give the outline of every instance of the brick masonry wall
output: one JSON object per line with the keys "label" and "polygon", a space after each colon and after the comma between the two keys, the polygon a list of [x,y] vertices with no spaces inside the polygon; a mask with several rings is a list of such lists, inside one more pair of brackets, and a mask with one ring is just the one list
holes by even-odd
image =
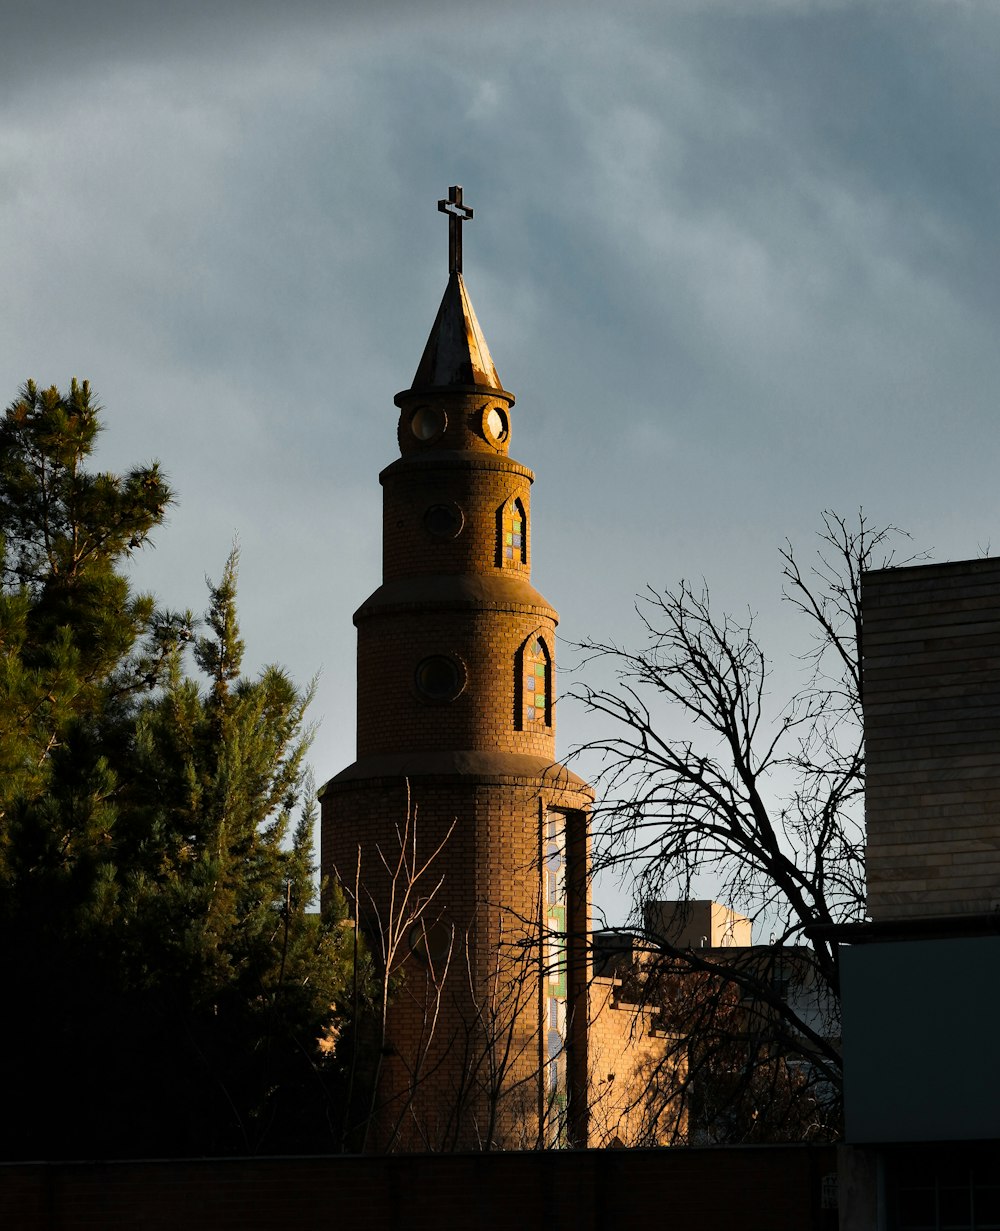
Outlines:
{"label": "brick masonry wall", "polygon": [[[521,654],[528,639],[540,634],[551,657],[549,696],[555,697],[555,612],[530,585],[531,471],[507,457],[507,441],[490,443],[482,423],[492,399],[445,392],[434,400],[448,416],[448,427],[442,438],[418,443],[407,428],[412,414],[427,399],[402,399],[399,436],[404,455],[383,472],[383,586],[360,607],[355,619],[358,626],[358,757],[413,750],[476,749],[518,752],[555,759],[554,716],[550,706],[549,725],[525,727],[521,690]],[[466,677],[461,695],[448,703],[430,704],[420,696],[415,679],[417,665],[430,654],[455,657]],[[502,553],[502,508],[515,496],[523,506],[527,547],[525,562],[507,562]],[[459,528],[453,536],[434,534],[425,521],[428,508],[452,506]]]}
{"label": "brick masonry wall", "polygon": [[710,1231],[733,1227],[743,1231],[835,1231],[838,1211],[824,1207],[823,1192],[837,1172],[834,1147],[793,1146],[660,1150],[558,1151],[497,1154],[59,1164],[32,1163],[0,1165],[0,1226],[26,1231],[237,1231],[323,1231],[340,1223],[370,1231],[445,1231],[456,1226],[485,1231],[630,1231],[650,1225],[669,1226],[670,1231]]}
{"label": "brick masonry wall", "polygon": [[869,910],[877,921],[986,912],[1000,905],[1000,559],[881,570],[866,574],[863,587],[867,853]]}
{"label": "brick masonry wall", "polygon": [[[530,470],[509,458],[456,452],[447,454],[433,453],[399,460],[383,472],[383,575],[385,579],[423,574],[490,573],[498,566],[497,543],[499,516],[504,505],[512,498],[520,499],[527,520],[527,564],[530,568],[531,530],[530,491],[533,476]],[[459,512],[461,528],[454,535],[431,532],[424,519],[429,508],[449,504]]]}
{"label": "brick masonry wall", "polygon": [[657,1097],[654,1091],[666,1090],[672,1083],[675,1061],[666,1059],[667,1043],[654,1033],[657,1010],[622,1001],[620,981],[600,976],[592,981],[590,992],[589,1064],[590,1144],[594,1147],[670,1144],[675,1132],[684,1126],[677,1120],[682,1112],[665,1097]]}
{"label": "brick masonry wall", "polygon": [[[397,429],[397,439],[402,456],[407,459],[456,450],[478,454],[484,457],[506,457],[510,443],[513,395],[497,390],[473,389],[459,387],[403,392],[394,399],[400,410]],[[441,433],[425,438],[412,432],[413,418],[429,410],[442,416],[445,426]],[[507,422],[508,432],[500,439],[494,439],[487,426],[486,417],[494,407]]]}
{"label": "brick masonry wall", "polygon": [[[529,637],[540,634],[554,659],[556,622],[548,615],[535,611],[485,610],[471,604],[457,610],[416,608],[383,612],[360,625],[358,632],[358,756],[395,752],[474,749],[525,753],[555,759],[555,719],[547,727],[526,729],[521,721],[522,696],[520,686],[522,648]],[[463,690],[455,700],[442,703],[427,702],[418,692],[414,673],[423,658],[437,653],[457,658],[467,674]],[[553,660],[550,688],[554,693],[555,669]]]}
{"label": "brick masonry wall", "polygon": [[[404,976],[391,1006],[374,1139],[388,1148],[521,1147],[538,1143],[543,1107],[541,823],[548,808],[586,812],[591,792],[554,764],[555,610],[530,586],[531,471],[507,456],[510,432],[491,435],[488,415],[495,410],[509,426],[511,398],[462,388],[401,394],[398,434],[401,456],[383,471],[383,585],[358,608],[358,761],[321,791],[323,875],[339,874],[376,955],[392,949],[391,970]],[[547,650],[549,703],[534,721],[523,696],[525,647],[538,638]],[[452,662],[462,687],[436,700],[421,690],[419,664],[436,656]],[[431,964],[409,950],[421,926],[453,937],[446,957]],[[509,560],[504,553],[504,507],[519,500],[526,546]],[[586,1072],[586,1038],[577,1030],[570,1052],[579,1086]],[[574,961],[569,977],[585,1022],[585,962]],[[590,902],[585,888],[575,914],[585,919]],[[429,868],[413,875],[441,845]]]}
{"label": "brick masonry wall", "polygon": [[[377,1141],[395,1148],[474,1148],[488,1138],[508,1146],[530,1147],[537,1138],[542,1026],[540,1019],[543,939],[540,906],[540,827],[549,808],[586,810],[590,796],[527,779],[437,775],[424,778],[345,781],[327,786],[323,798],[323,875],[338,875],[351,895],[358,883],[361,921],[377,953],[391,936],[404,982],[392,1003]],[[455,937],[447,959],[430,965],[409,952],[409,936],[418,910],[426,928],[443,922]],[[411,885],[405,868],[392,880],[405,840],[409,867],[427,867]],[[393,917],[389,903],[403,901],[406,893],[410,905]],[[440,855],[426,863],[440,845]]]}

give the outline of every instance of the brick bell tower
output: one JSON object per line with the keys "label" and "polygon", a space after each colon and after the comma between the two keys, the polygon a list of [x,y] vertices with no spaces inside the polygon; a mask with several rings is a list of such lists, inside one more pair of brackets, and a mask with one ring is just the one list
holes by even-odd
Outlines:
{"label": "brick bell tower", "polygon": [[509,456],[514,397],[502,386],[462,277],[462,223],[473,216],[456,185],[438,208],[449,216],[449,281],[411,387],[397,395],[399,457],[383,471],[383,583],[354,614],[358,635],[357,760],[322,787],[322,872],[340,879],[376,961],[389,973],[392,992],[376,1050],[373,1099],[361,1133],[367,1148],[417,1150],[519,1148],[586,1143],[588,861],[589,786],[555,760],[555,609],[530,585],[532,471]]}

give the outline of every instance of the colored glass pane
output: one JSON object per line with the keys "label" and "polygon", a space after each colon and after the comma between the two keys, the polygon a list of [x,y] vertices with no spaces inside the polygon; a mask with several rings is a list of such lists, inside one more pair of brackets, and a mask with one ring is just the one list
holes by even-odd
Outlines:
{"label": "colored glass pane", "polygon": [[551,686],[551,667],[546,647],[540,638],[532,638],[524,648],[523,700],[524,706],[524,723],[526,727],[543,725],[548,726],[550,722]]}
{"label": "colored glass pane", "polygon": [[506,503],[501,510],[500,541],[502,552],[501,563],[506,565],[508,560],[514,565],[526,563],[526,522],[523,507],[516,497]]}

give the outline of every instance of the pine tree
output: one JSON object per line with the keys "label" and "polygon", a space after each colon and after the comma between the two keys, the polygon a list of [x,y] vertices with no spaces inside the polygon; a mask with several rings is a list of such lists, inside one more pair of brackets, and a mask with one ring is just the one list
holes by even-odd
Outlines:
{"label": "pine tree", "polygon": [[[160,523],[173,495],[155,464],[120,476],[85,469],[101,424],[88,387],[74,382],[67,396],[28,384],[0,422],[0,978],[9,995],[0,1026],[7,1114],[0,1130],[0,1157],[246,1152],[328,1147],[337,1140],[337,1055],[330,1042],[343,1027],[354,945],[337,902],[323,919],[307,912],[315,892],[312,791],[303,763],[310,734],[303,722],[310,697],[276,667],[245,680],[236,610],[236,554],[211,592],[206,631],[196,638],[192,616],[162,612],[148,595],[133,595],[122,567]],[[185,657],[193,646],[195,676]]]}
{"label": "pine tree", "polygon": [[[127,556],[144,544],[174,498],[156,465],[138,468],[123,476],[88,472],[82,467],[99,433],[98,407],[92,402],[88,384],[73,382],[67,398],[53,388],[41,392],[30,381],[0,423],[0,628],[5,706],[0,721],[0,763],[4,771],[0,789],[0,807],[18,795],[33,797],[40,791],[51,754],[64,745],[69,728],[83,719],[125,706],[143,684],[155,684],[163,655],[149,652],[167,631],[149,596],[133,596],[118,568]],[[151,645],[139,647],[147,634]]]}
{"label": "pine tree", "polygon": [[312,784],[302,769],[310,732],[302,726],[311,691],[299,692],[283,671],[269,666],[253,681],[240,676],[243,650],[235,607],[237,556],[231,554],[219,584],[212,586],[207,623],[210,633],[197,639],[194,657],[208,681],[205,689],[182,673],[177,651],[163,695],[144,709],[137,731],[137,767],[131,811],[142,819],[138,835],[157,832],[167,836],[157,893],[147,896],[136,919],[140,938],[155,937],[162,950],[158,966],[170,976],[161,982],[161,1022],[186,1039],[183,1067],[171,1080],[186,1087],[183,1107],[201,1106],[198,1147],[212,1153],[316,1146],[317,1114],[328,1115],[337,1075],[323,1066],[317,1039],[342,1025],[345,992],[351,976],[352,937],[346,929],[344,904],[334,905],[323,920],[306,913],[314,891]]}

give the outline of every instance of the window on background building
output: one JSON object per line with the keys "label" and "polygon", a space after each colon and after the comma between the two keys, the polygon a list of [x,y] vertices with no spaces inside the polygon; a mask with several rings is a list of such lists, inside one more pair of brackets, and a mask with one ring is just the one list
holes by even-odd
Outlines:
{"label": "window on background building", "polygon": [[886,1160],[887,1227],[891,1231],[996,1231],[1000,1226],[1000,1151],[996,1146],[970,1144],[954,1147],[944,1145],[901,1149]]}

